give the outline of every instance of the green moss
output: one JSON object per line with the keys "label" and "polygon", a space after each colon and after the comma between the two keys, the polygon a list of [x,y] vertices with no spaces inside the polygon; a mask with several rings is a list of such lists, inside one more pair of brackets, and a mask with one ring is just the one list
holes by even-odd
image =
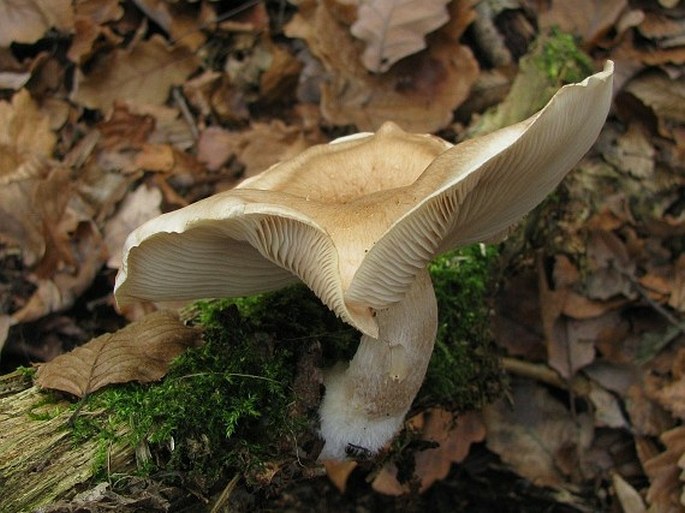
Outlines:
{"label": "green moss", "polygon": [[554,28],[548,36],[541,36],[537,41],[529,57],[531,64],[544,73],[551,84],[559,87],[567,83],[579,82],[594,72],[591,59],[579,48],[573,35],[562,32]]}
{"label": "green moss", "polygon": [[468,131],[468,137],[482,135],[526,119],[544,106],[559,88],[566,84],[581,81],[593,72],[591,59],[578,47],[573,36],[553,29],[550,34],[542,34],[532,44],[527,54],[520,59],[518,73],[505,100],[484,114]]}
{"label": "green moss", "polygon": [[498,261],[499,251],[497,246],[476,244],[439,257],[429,266],[438,302],[439,324],[435,347],[424,384],[417,398],[419,404],[436,404],[461,410],[480,407],[501,393],[503,385],[503,375],[499,366],[497,353],[489,326],[491,309],[488,301],[494,282],[495,268]]}
{"label": "green moss", "polygon": [[[109,388],[88,399],[88,409],[110,412],[105,416],[76,416],[74,424],[75,440],[96,436],[106,448],[108,441],[121,436],[121,424],[129,426],[128,442],[134,446],[150,446],[153,458],[141,462],[141,472],[169,470],[182,473],[200,489],[208,490],[228,472],[239,472],[257,479],[266,462],[293,463],[309,451],[315,454],[317,415],[321,386],[317,370],[349,357],[356,351],[360,335],[338,319],[304,286],[294,286],[278,292],[249,298],[197,302],[190,317],[204,330],[204,345],[180,355],[162,382],[146,386],[134,384]],[[436,352],[416,404],[420,407],[436,403],[460,410],[479,406],[501,388],[501,378],[487,327],[489,309],[486,301],[493,264],[497,256],[496,247],[476,245],[439,258],[430,267],[439,304],[440,320]],[[98,461],[104,468],[105,456]]]}

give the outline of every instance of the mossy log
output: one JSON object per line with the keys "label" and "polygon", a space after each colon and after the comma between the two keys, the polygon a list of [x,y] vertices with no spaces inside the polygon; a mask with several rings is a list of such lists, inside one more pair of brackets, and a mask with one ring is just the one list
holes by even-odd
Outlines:
{"label": "mossy log", "polygon": [[[304,286],[298,286],[254,298],[195,303],[192,321],[203,328],[205,343],[178,356],[162,381],[146,385],[138,384],[114,385],[98,391],[77,402],[33,386],[32,370],[21,370],[0,377],[0,513],[30,512],[59,500],[68,500],[117,474],[146,474],[157,472],[182,476],[184,485],[208,499],[236,474],[254,488],[274,486],[273,474],[278,473],[282,482],[305,477],[321,467],[315,460],[321,447],[317,432],[317,411],[321,390],[320,370],[353,355],[360,335],[332,315]],[[414,411],[438,404],[456,411],[476,407],[499,393],[503,382],[489,332],[488,283],[497,254],[496,248],[476,245],[438,259],[430,268],[441,313],[436,350],[423,387],[415,403]],[[395,451],[407,445],[399,442]]]}

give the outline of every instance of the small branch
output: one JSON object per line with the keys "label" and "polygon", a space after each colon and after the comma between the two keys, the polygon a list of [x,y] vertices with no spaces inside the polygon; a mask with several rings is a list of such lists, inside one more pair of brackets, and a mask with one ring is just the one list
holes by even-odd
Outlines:
{"label": "small branch", "polygon": [[532,363],[509,357],[505,357],[501,359],[502,367],[505,371],[511,374],[531,379],[560,389],[567,390],[579,396],[587,396],[591,389],[591,384],[587,379],[581,375],[577,375],[570,379],[565,379],[547,365]]}

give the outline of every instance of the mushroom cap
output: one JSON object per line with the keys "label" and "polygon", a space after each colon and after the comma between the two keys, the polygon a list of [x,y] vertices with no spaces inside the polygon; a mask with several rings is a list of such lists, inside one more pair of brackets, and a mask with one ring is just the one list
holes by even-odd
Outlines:
{"label": "mushroom cap", "polygon": [[307,284],[329,308],[365,334],[374,337],[379,333],[372,312],[400,301],[421,269],[437,254],[465,244],[497,237],[545,198],[594,143],[603,125],[611,105],[613,65],[609,60],[604,69],[581,82],[562,87],[543,109],[524,121],[454,146],[434,136],[407,133],[389,122],[374,134],[361,134],[310,148],[291,160],[277,164],[234,188],[154,219],[135,230],[125,242],[123,263],[116,280],[115,295],[120,305],[136,299],[160,301],[248,295],[273,290],[299,280]]}

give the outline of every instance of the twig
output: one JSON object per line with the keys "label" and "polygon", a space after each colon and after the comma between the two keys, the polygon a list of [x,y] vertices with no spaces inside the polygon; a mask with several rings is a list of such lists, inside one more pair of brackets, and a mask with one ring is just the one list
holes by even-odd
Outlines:
{"label": "twig", "polygon": [[230,480],[220,495],[215,503],[211,508],[210,513],[217,513],[220,511],[224,511],[224,506],[227,501],[235,488],[240,477],[240,474],[238,473]]}
{"label": "twig", "polygon": [[561,389],[567,390],[579,396],[587,396],[591,389],[591,385],[589,381],[581,375],[576,375],[570,379],[565,379],[547,365],[532,363],[509,357],[505,357],[500,361],[504,370],[512,374],[532,379],[552,386]]}

